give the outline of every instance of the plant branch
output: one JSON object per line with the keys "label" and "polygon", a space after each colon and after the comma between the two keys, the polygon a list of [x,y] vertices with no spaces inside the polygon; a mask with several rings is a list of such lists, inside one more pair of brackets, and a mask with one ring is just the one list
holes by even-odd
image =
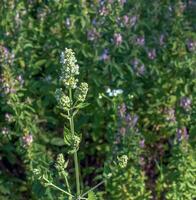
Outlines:
{"label": "plant branch", "polygon": [[105,181],[104,180],[102,181],[96,185],[86,192],[80,197],[82,197],[86,196],[89,192],[94,190],[100,186],[100,185],[104,184]]}
{"label": "plant branch", "polygon": [[43,178],[49,185],[50,186],[51,186],[60,191],[63,193],[64,193],[72,197],[75,197],[73,195],[68,192],[64,190],[52,183],[47,179],[44,177]]}

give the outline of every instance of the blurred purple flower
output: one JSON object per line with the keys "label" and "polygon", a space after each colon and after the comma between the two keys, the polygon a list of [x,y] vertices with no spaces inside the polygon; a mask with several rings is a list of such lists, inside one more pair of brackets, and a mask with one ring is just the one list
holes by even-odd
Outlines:
{"label": "blurred purple flower", "polygon": [[133,117],[133,124],[132,122],[134,128],[135,125],[136,127],[137,121],[138,123],[139,116],[135,114]]}
{"label": "blurred purple flower", "polygon": [[93,29],[88,31],[87,33],[87,37],[89,41],[94,41],[97,37],[98,39],[98,34],[95,28],[93,28]]}
{"label": "blurred purple flower", "polygon": [[104,49],[104,50],[100,57],[100,60],[105,61],[109,60],[109,58],[110,58],[108,49]]}
{"label": "blurred purple flower", "polygon": [[14,60],[15,55],[13,53],[8,50],[8,48],[4,47],[5,46],[0,45],[0,63],[7,63],[12,64]]}
{"label": "blurred purple flower", "polygon": [[143,139],[141,140],[140,140],[139,144],[141,148],[144,148],[145,146],[145,140]]}
{"label": "blurred purple flower", "polygon": [[99,14],[102,16],[106,16],[108,13],[108,9],[104,6],[103,5],[99,11]]}
{"label": "blurred purple flower", "polygon": [[124,25],[128,25],[129,21],[129,16],[125,15],[124,17],[123,15],[123,19]]}
{"label": "blurred purple flower", "polygon": [[137,16],[132,16],[130,19],[130,25],[131,27],[135,26],[135,25],[137,21]]}
{"label": "blurred purple flower", "polygon": [[120,118],[124,118],[126,113],[126,107],[125,103],[122,103],[118,108],[118,114]]}
{"label": "blurred purple flower", "polygon": [[181,128],[177,129],[177,139],[179,142],[183,140],[184,138],[184,140],[188,140],[189,137],[188,132],[186,127]]}
{"label": "blurred purple flower", "polygon": [[196,41],[195,41],[191,39],[190,38],[187,42],[187,47],[190,52],[195,51],[196,47]]}
{"label": "blurred purple flower", "polygon": [[122,42],[122,35],[119,33],[115,33],[114,36],[114,41],[117,46],[119,46]]}
{"label": "blurred purple flower", "polygon": [[191,106],[191,102],[192,103],[190,98],[186,97],[182,97],[180,100],[180,105],[183,109],[187,111],[190,110]]}
{"label": "blurred purple flower", "polygon": [[131,63],[131,65],[132,65],[134,70],[136,73],[136,74],[140,76],[141,74],[141,76],[144,75],[145,71],[145,67],[144,64],[141,63],[138,59],[134,59]]}
{"label": "blurred purple flower", "polygon": [[156,50],[154,49],[150,50],[148,52],[148,58],[152,60],[154,60],[156,57]]}
{"label": "blurred purple flower", "polygon": [[126,122],[129,128],[131,127],[131,128],[135,127],[137,123],[139,118],[137,114],[136,116],[136,114],[132,116],[129,114],[127,114],[126,117]]}
{"label": "blurred purple flower", "polygon": [[145,37],[143,36],[139,36],[141,37],[137,37],[136,40],[136,44],[142,46],[145,44]]}
{"label": "blurred purple flower", "polygon": [[30,146],[32,144],[33,140],[33,136],[30,134],[28,135],[26,135],[22,137],[23,142],[25,146]]}
{"label": "blurred purple flower", "polygon": [[168,121],[175,122],[176,120],[175,114],[175,110],[171,108],[166,108],[164,111],[164,112],[166,115],[166,120]]}
{"label": "blurred purple flower", "polygon": [[141,64],[137,69],[138,75],[144,75],[145,71],[145,67],[144,64]]}

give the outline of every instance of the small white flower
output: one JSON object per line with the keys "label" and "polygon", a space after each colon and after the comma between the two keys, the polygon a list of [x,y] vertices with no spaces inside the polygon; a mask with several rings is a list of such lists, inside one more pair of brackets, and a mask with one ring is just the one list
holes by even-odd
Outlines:
{"label": "small white flower", "polygon": [[107,94],[111,97],[115,97],[123,93],[123,90],[121,89],[117,89],[111,90],[109,87],[106,91]]}

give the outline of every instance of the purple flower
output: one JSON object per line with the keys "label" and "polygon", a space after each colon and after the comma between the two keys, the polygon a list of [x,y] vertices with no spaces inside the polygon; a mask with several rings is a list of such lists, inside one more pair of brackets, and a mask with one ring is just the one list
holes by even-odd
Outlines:
{"label": "purple flower", "polygon": [[133,68],[138,76],[139,76],[142,75],[140,76],[144,75],[145,71],[145,67],[144,64],[141,63],[138,59],[134,59],[131,64],[133,67]]}
{"label": "purple flower", "polygon": [[22,139],[25,147],[26,146],[30,146],[32,144],[33,140],[33,136],[30,134],[28,135],[26,135],[22,137]]}
{"label": "purple flower", "polygon": [[118,114],[120,118],[124,118],[126,113],[126,107],[125,103],[122,103],[118,108]]}
{"label": "purple flower", "polygon": [[139,118],[137,114],[136,116],[136,114],[132,116],[129,114],[127,114],[126,118],[126,122],[129,128],[132,127],[132,128],[136,126],[137,123]]}
{"label": "purple flower", "polygon": [[187,42],[187,47],[190,52],[195,51],[196,47],[196,41],[194,41],[191,39],[190,38]]}
{"label": "purple flower", "polygon": [[137,37],[136,40],[136,44],[142,46],[145,44],[145,37],[143,36],[139,36],[141,37]]}
{"label": "purple flower", "polygon": [[99,14],[102,16],[106,16],[108,13],[108,9],[104,6],[100,8],[102,9],[99,10]]}
{"label": "purple flower", "polygon": [[137,21],[137,16],[132,16],[130,19],[130,25],[131,27],[135,26],[135,25]]}
{"label": "purple flower", "polygon": [[175,122],[176,120],[175,114],[175,110],[171,108],[166,108],[164,111],[164,112],[166,115],[166,120],[171,122]]}
{"label": "purple flower", "polygon": [[124,25],[128,25],[129,21],[129,16],[125,15],[124,17],[123,15],[123,19]]}
{"label": "purple flower", "polygon": [[154,60],[156,57],[156,50],[154,49],[150,50],[148,52],[148,58],[152,60]]}
{"label": "purple flower", "polygon": [[141,140],[140,140],[139,144],[141,148],[144,148],[145,146],[145,140],[143,139]]}
{"label": "purple flower", "polygon": [[132,122],[134,128],[135,125],[136,127],[137,121],[138,123],[139,116],[135,114],[133,117],[133,122],[132,120],[133,124]]}
{"label": "purple flower", "polygon": [[12,64],[14,60],[15,55],[11,52],[8,50],[9,49],[5,47],[0,45],[0,63],[7,63]]}
{"label": "purple flower", "polygon": [[183,140],[184,138],[184,140],[188,140],[189,137],[188,132],[186,127],[182,127],[184,128],[178,128],[177,131],[177,139],[179,142]]}
{"label": "purple flower", "polygon": [[87,36],[88,40],[90,41],[94,41],[98,36],[98,34],[95,28],[93,28],[93,29],[88,31]]}
{"label": "purple flower", "polygon": [[122,42],[122,37],[120,33],[115,33],[114,36],[114,41],[117,46],[119,46]]}
{"label": "purple flower", "polygon": [[108,49],[104,49],[104,50],[100,57],[100,60],[105,61],[109,60],[109,58],[110,58]]}
{"label": "purple flower", "polygon": [[182,97],[180,100],[180,105],[183,109],[187,111],[190,110],[191,106],[191,102],[192,103],[190,98],[186,97]]}

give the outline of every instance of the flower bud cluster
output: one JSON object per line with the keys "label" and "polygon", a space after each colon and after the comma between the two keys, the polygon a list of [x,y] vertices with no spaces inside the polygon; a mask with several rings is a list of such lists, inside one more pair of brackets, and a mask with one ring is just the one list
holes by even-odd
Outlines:
{"label": "flower bud cluster", "polygon": [[57,161],[55,166],[59,173],[64,175],[68,175],[67,174],[65,171],[66,167],[67,169],[68,162],[65,162],[65,160],[63,154],[62,153],[57,156]]}
{"label": "flower bud cluster", "polygon": [[60,79],[63,83],[66,86],[73,89],[77,87],[77,85],[78,79],[74,77],[77,75],[79,75],[79,67],[76,60],[74,52],[71,49],[65,48],[65,51],[61,53],[61,62],[62,66]]}
{"label": "flower bud cluster", "polygon": [[118,166],[119,164],[120,168],[125,168],[127,165],[128,159],[127,155],[123,155],[119,157],[117,157],[118,161]]}
{"label": "flower bud cluster", "polygon": [[86,97],[88,90],[88,84],[84,82],[80,83],[82,84],[77,88],[75,95],[76,99],[80,102],[85,102],[83,101],[87,98]]}
{"label": "flower bud cluster", "polygon": [[[72,50],[72,49],[65,48],[65,51],[61,53],[61,57],[60,61],[62,65],[61,72],[60,81],[62,82],[66,89],[75,89],[75,93],[74,96],[77,102],[84,102],[85,99],[88,91],[88,84],[84,82],[81,83],[80,86],[77,86],[78,80],[75,76],[79,75],[79,67],[77,63],[77,61],[75,57],[75,53]],[[56,90],[55,95],[56,98],[60,107],[65,110],[67,110],[71,109],[72,104],[73,106],[74,100],[72,99],[72,95],[67,96],[65,92],[64,92],[62,88],[60,88]]]}
{"label": "flower bud cluster", "polygon": [[71,154],[72,154],[76,152],[76,150],[77,152],[81,141],[80,137],[76,135],[73,135],[72,138],[70,151],[69,149],[68,153]]}
{"label": "flower bud cluster", "polygon": [[58,89],[55,91],[55,96],[58,102],[60,107],[66,110],[70,108],[71,104],[70,98],[66,95],[64,93],[62,90],[62,88]]}

